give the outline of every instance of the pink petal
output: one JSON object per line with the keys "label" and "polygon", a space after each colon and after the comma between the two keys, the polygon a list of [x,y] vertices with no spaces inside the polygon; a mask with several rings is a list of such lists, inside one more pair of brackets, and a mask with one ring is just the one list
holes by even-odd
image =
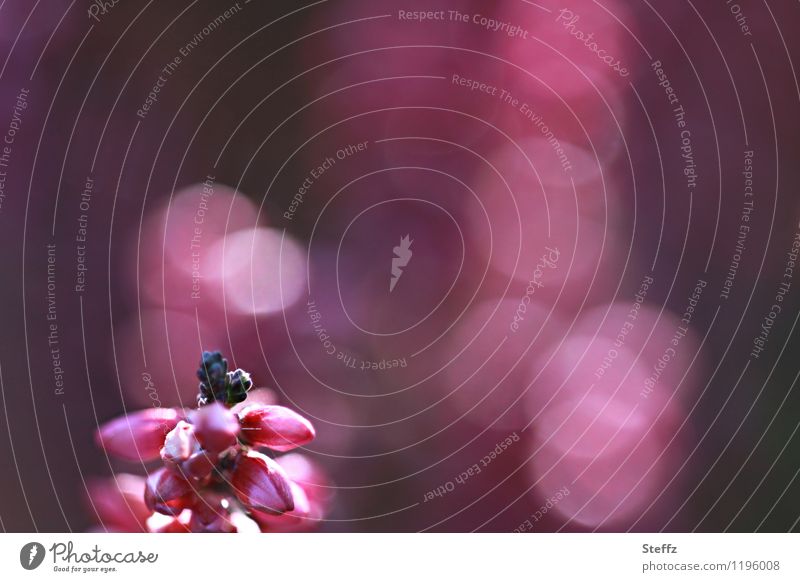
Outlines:
{"label": "pink petal", "polygon": [[95,439],[98,445],[109,453],[127,460],[145,462],[158,458],[166,436],[179,422],[180,416],[177,410],[164,408],[152,408],[139,411],[114,419],[100,426],[95,434]]}
{"label": "pink petal", "polygon": [[186,460],[201,448],[194,433],[195,431],[194,426],[184,421],[180,421],[165,437],[164,445],[160,452],[161,459],[167,462],[181,463]]}
{"label": "pink petal", "polygon": [[301,517],[307,517],[311,511],[310,501],[304,489],[299,485],[293,482],[290,482],[294,505],[294,509],[291,514]]}
{"label": "pink petal", "polygon": [[230,510],[231,504],[225,495],[213,491],[205,493],[199,497],[193,509],[189,527],[192,532],[205,533],[234,533],[236,528],[231,521],[230,516]]}
{"label": "pink petal", "polygon": [[201,480],[210,475],[214,468],[217,455],[213,455],[205,451],[201,450],[194,454],[180,465],[180,472],[186,476],[197,480]]}
{"label": "pink petal", "polygon": [[188,479],[201,480],[211,474],[219,454],[207,452],[201,448],[195,434],[195,426],[184,421],[180,421],[176,427],[167,435],[164,446],[161,450],[161,457],[166,466]]}
{"label": "pink petal", "polygon": [[291,486],[295,509],[282,515],[271,515],[257,511],[252,512],[254,518],[261,526],[263,531],[276,532],[309,532],[314,530],[318,527],[324,516],[323,504],[309,497],[304,488],[295,482],[291,482]]}
{"label": "pink petal", "polygon": [[148,508],[167,515],[179,515],[183,509],[190,508],[195,500],[194,490],[190,484],[181,476],[166,468],[162,468],[148,475],[145,485],[144,499]]}
{"label": "pink petal", "polygon": [[256,521],[247,516],[243,511],[235,511],[230,515],[230,520],[236,529],[236,533],[261,533],[259,525]]}
{"label": "pink petal", "polygon": [[244,409],[240,414],[241,434],[242,439],[252,444],[271,448],[278,451],[287,451],[310,442],[315,436],[315,430],[308,420],[291,410],[281,406],[263,406],[255,405]]}
{"label": "pink petal", "polygon": [[194,513],[190,510],[185,508],[177,517],[169,516],[159,513],[154,513],[147,519],[146,523],[148,531],[152,533],[190,533],[189,524]]}
{"label": "pink petal", "polygon": [[114,478],[91,480],[87,486],[90,505],[97,513],[99,519],[103,526],[110,531],[142,532],[145,527],[145,522],[151,511],[146,507],[142,493],[145,481],[144,477],[122,473],[118,473]]}
{"label": "pink petal", "polygon": [[297,453],[289,453],[276,459],[292,482],[292,489],[296,506],[294,511],[280,516],[269,515],[262,513],[254,512],[254,516],[264,531],[275,532],[307,532],[316,530],[326,515],[333,498],[333,490],[330,486],[330,481],[321,467],[304,455]]}
{"label": "pink petal", "polygon": [[318,504],[312,503],[308,514],[304,516],[300,516],[293,513],[288,513],[281,515],[269,515],[263,512],[251,511],[252,515],[261,527],[263,532],[283,533],[281,532],[311,532],[317,530],[320,524],[323,520],[323,514]]}
{"label": "pink petal", "polygon": [[268,457],[255,451],[247,451],[239,456],[232,477],[231,484],[235,493],[241,502],[249,507],[266,513],[281,514],[294,509],[294,502],[290,483],[283,470],[277,463]]}
{"label": "pink petal", "polygon": [[274,405],[277,401],[277,397],[271,389],[262,387],[260,388],[254,388],[249,391],[246,400],[235,405],[230,409],[233,412],[237,415],[244,409],[255,404],[264,405]]}
{"label": "pink petal", "polygon": [[320,515],[324,515],[331,504],[335,489],[331,485],[327,475],[321,467],[306,456],[298,453],[290,453],[280,457],[276,460],[281,466],[291,481],[300,486],[313,505],[318,507]]}
{"label": "pink petal", "polygon": [[307,492],[311,489],[329,490],[329,480],[324,470],[307,456],[298,452],[293,452],[280,456],[276,460],[291,480],[301,485]]}
{"label": "pink petal", "polygon": [[194,412],[191,418],[195,428],[195,434],[202,447],[212,453],[218,453],[235,444],[236,444],[239,427],[236,415],[219,403],[215,402]]}

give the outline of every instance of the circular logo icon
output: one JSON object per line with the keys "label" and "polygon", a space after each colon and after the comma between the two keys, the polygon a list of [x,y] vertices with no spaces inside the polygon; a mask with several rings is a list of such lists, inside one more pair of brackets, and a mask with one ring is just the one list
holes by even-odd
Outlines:
{"label": "circular logo icon", "polygon": [[27,570],[32,570],[40,566],[44,559],[46,554],[44,546],[37,542],[30,542],[23,546],[20,552],[20,562],[23,568]]}

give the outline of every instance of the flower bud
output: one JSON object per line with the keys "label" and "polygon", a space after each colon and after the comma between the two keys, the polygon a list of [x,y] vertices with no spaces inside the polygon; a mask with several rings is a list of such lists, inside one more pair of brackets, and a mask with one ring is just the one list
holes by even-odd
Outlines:
{"label": "flower bud", "polygon": [[148,508],[167,515],[179,515],[183,509],[190,508],[195,499],[193,488],[182,476],[166,468],[162,468],[148,475],[145,485],[144,499]]}
{"label": "flower bud", "polygon": [[146,462],[158,458],[166,436],[179,422],[180,416],[177,410],[165,408],[150,408],[119,417],[106,423],[99,427],[95,435],[95,439],[98,445],[109,453],[126,460]]}
{"label": "flower bud", "polygon": [[303,455],[296,453],[290,453],[276,459],[291,481],[295,509],[291,512],[279,516],[269,515],[258,512],[253,512],[253,516],[261,526],[263,531],[276,532],[306,532],[315,530],[324,519],[333,496],[328,479],[323,470],[313,462]]}
{"label": "flower bud", "polygon": [[192,418],[197,439],[202,447],[210,453],[217,454],[236,443],[239,430],[239,424],[235,415],[221,404],[213,403],[194,412]]}
{"label": "flower bud", "polygon": [[180,421],[166,436],[164,444],[161,450],[161,457],[165,462],[180,463],[186,460],[200,449],[200,445],[194,433],[195,431],[194,426],[184,421]]}
{"label": "flower bud", "polygon": [[202,355],[199,367],[197,371],[197,377],[201,382],[201,386],[203,385],[211,389],[211,393],[224,389],[228,367],[228,363],[219,351],[210,352],[204,351]]}
{"label": "flower bud", "polygon": [[258,404],[259,405],[274,405],[277,401],[277,396],[271,389],[262,387],[251,389],[248,393],[247,399],[244,401],[234,405],[229,409],[237,415],[243,410],[248,407]]}
{"label": "flower bud", "polygon": [[265,513],[280,514],[294,509],[294,502],[290,483],[283,470],[275,461],[260,453],[250,450],[239,455],[231,480],[232,488],[241,502],[249,507]]}
{"label": "flower bud", "polygon": [[254,518],[260,525],[264,531],[277,532],[305,532],[314,530],[322,520],[323,516],[322,504],[311,500],[303,487],[294,482],[290,482],[295,507],[293,511],[280,515],[271,515],[257,511],[252,512]]}
{"label": "flower bud", "polygon": [[315,430],[308,420],[291,410],[281,406],[265,406],[255,405],[242,410],[240,414],[241,438],[250,444],[267,447],[279,451],[287,451],[310,442],[315,436]]}
{"label": "flower bud", "polygon": [[232,533],[236,531],[236,528],[230,520],[230,511],[231,507],[230,502],[224,495],[216,492],[207,492],[198,498],[192,511],[192,515],[189,523],[189,527],[192,532],[203,533]]}
{"label": "flower bud", "polygon": [[180,421],[176,427],[167,435],[164,446],[161,450],[161,456],[165,463],[187,478],[201,480],[211,474],[219,454],[209,452],[202,449],[196,435],[195,426],[184,421]]}
{"label": "flower bud", "polygon": [[228,372],[227,405],[234,405],[243,402],[247,397],[248,391],[252,388],[253,384],[251,377],[245,370],[238,369],[233,372]]}
{"label": "flower bud", "polygon": [[199,450],[188,459],[179,465],[179,470],[185,476],[196,480],[200,480],[204,479],[211,474],[215,466],[215,459],[218,455],[213,455],[203,450]]}

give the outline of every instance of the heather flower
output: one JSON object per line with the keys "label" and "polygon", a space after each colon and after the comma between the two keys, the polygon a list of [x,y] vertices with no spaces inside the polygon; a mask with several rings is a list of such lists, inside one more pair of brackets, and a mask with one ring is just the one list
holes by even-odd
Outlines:
{"label": "heather flower", "polygon": [[279,532],[297,532],[313,530],[321,519],[323,519],[331,499],[331,488],[323,471],[306,456],[296,453],[291,453],[277,458],[278,462],[290,480],[295,504],[295,510],[280,517],[257,511],[252,512],[253,517],[260,524],[262,531]]}
{"label": "heather flower", "polygon": [[201,382],[201,388],[206,387],[212,393],[224,388],[225,380],[228,370],[228,363],[226,359],[222,357],[221,352],[218,351],[214,352],[203,352],[201,362],[197,374],[198,378]]}
{"label": "heather flower", "polygon": [[118,472],[113,479],[90,479],[87,484],[88,504],[89,509],[96,514],[103,528],[108,531],[144,531],[146,522],[152,511],[148,509],[144,501],[143,494],[145,479],[140,476]]}
{"label": "heather flower", "polygon": [[[227,362],[219,352],[204,352],[197,373],[200,383],[197,409],[185,412],[172,409],[152,409],[135,412],[107,423],[97,429],[97,443],[110,453],[130,461],[148,461],[160,458],[162,465],[141,481],[134,520],[114,520],[107,517],[114,512],[104,503],[101,520],[135,531],[144,528],[152,532],[195,532],[240,533],[252,531],[289,531],[297,528],[298,520],[323,518],[323,506],[318,499],[309,495],[306,484],[294,482],[280,462],[263,453],[263,448],[283,452],[306,444],[315,437],[314,428],[308,420],[287,408],[262,402],[271,402],[270,398],[257,394],[248,405],[244,403],[252,387],[250,376],[241,369],[229,373]],[[299,455],[293,452],[286,466],[298,466]],[[104,496],[103,489],[96,488],[91,499]],[[281,527],[281,520],[286,520],[286,528]]]}
{"label": "heather flower", "polygon": [[186,461],[196,452],[200,451],[200,445],[195,434],[194,426],[184,421],[179,421],[175,428],[166,435],[163,446],[160,450],[161,459],[167,462],[171,462],[180,463]]}
{"label": "heather flower", "polygon": [[191,520],[192,512],[189,510],[185,510],[177,516],[169,516],[159,513],[153,513],[146,521],[147,530],[151,533],[186,533],[190,531],[189,525]]}
{"label": "heather flower", "polygon": [[215,403],[195,411],[192,415],[192,421],[195,427],[198,441],[207,452],[218,453],[236,444],[240,428],[237,416],[219,403]]}
{"label": "heather flower", "polygon": [[135,412],[113,420],[103,425],[96,433],[96,441],[99,446],[111,454],[129,461],[150,461],[159,457],[165,434],[174,428],[180,420],[180,414],[176,409],[152,408]]}
{"label": "heather flower", "polygon": [[165,465],[174,469],[186,478],[200,479],[209,475],[213,469],[215,464],[213,456],[202,449],[195,433],[195,426],[184,421],[180,421],[176,427],[165,437],[164,444],[161,450],[161,457]]}
{"label": "heather flower", "polygon": [[187,479],[166,467],[164,467],[150,474],[147,478],[145,485],[144,497],[147,508],[168,515],[175,515],[192,506],[195,499],[194,489]]}
{"label": "heather flower", "polygon": [[290,483],[284,471],[275,461],[263,454],[250,450],[240,455],[233,473],[233,488],[240,501],[247,506],[262,512],[279,515],[294,509],[294,502]]}
{"label": "heather flower", "polygon": [[315,436],[315,431],[310,422],[298,414],[282,406],[256,406],[245,407],[240,414],[243,441],[254,445],[267,447],[280,451],[287,451],[310,442]]}
{"label": "heather flower", "polygon": [[203,352],[197,375],[200,381],[198,400],[198,406],[203,406],[212,402],[217,401],[229,406],[236,404],[245,400],[248,392],[253,386],[249,373],[239,369],[229,373],[227,360],[223,358],[220,352],[215,352]]}

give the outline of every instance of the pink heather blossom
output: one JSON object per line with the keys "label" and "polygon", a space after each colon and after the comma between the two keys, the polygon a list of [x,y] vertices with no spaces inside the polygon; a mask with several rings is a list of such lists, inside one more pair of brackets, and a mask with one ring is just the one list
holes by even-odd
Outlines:
{"label": "pink heather blossom", "polygon": [[161,452],[161,457],[165,464],[177,469],[179,473],[188,478],[200,479],[209,475],[213,469],[215,462],[215,456],[202,449],[195,433],[195,426],[181,420],[176,427],[166,436]]}
{"label": "pink heather blossom", "polygon": [[166,467],[153,472],[147,477],[144,494],[145,502],[148,508],[167,515],[177,515],[183,510],[191,507],[195,501],[194,489],[187,479]]}
{"label": "pink heather blossom", "polygon": [[296,509],[281,516],[276,516],[256,511],[252,513],[254,517],[264,531],[277,532],[300,532],[313,530],[324,516],[331,499],[331,489],[324,473],[318,466],[305,456],[297,453],[291,453],[276,459],[290,479]]}
{"label": "pink heather blossom", "polygon": [[217,492],[207,492],[202,495],[201,502],[196,504],[191,513],[188,523],[189,531],[198,532],[229,533],[235,533],[237,529],[228,511],[227,499],[225,495]]}
{"label": "pink heather blossom", "polygon": [[191,510],[184,510],[179,515],[174,517],[165,515],[160,513],[154,513],[148,518],[146,523],[148,531],[152,533],[187,533],[191,531],[189,526],[192,514]]}
{"label": "pink heather blossom", "polygon": [[95,512],[103,528],[98,530],[138,532],[145,530],[145,522],[152,512],[147,508],[142,494],[145,484],[145,479],[140,476],[123,473],[117,473],[113,479],[92,479],[87,483],[88,503],[89,509]]}
{"label": "pink heather blossom", "polygon": [[170,461],[178,463],[185,461],[196,452],[200,450],[200,445],[195,435],[194,426],[184,421],[179,421],[179,423],[166,435],[163,446],[160,451],[161,458],[166,462]]}
{"label": "pink heather blossom", "polygon": [[[90,495],[102,524],[116,531],[188,532],[240,533],[266,531],[295,531],[309,528],[323,518],[328,499],[313,487],[326,481],[321,471],[302,456],[295,453],[286,456],[286,467],[257,449],[262,448],[283,452],[310,442],[316,434],[309,420],[284,407],[268,404],[260,396],[245,405],[252,383],[248,374],[241,370],[228,372],[227,361],[217,352],[205,352],[197,375],[201,382],[197,409],[185,413],[172,409],[151,409],[135,412],[104,424],[97,432],[97,442],[111,454],[130,461],[148,461],[160,458],[164,465],[145,477],[118,476],[125,486],[112,486],[111,480],[94,485]],[[132,506],[127,512],[121,500]]]}
{"label": "pink heather blossom", "polygon": [[275,461],[260,453],[251,450],[239,455],[233,474],[232,486],[239,500],[247,506],[262,512],[274,514],[281,514],[294,509],[294,502],[290,483],[284,471]]}
{"label": "pink heather blossom", "polygon": [[204,449],[212,453],[218,453],[236,444],[240,428],[237,416],[221,404],[217,402],[193,412],[192,420],[196,428],[198,440]]}
{"label": "pink heather blossom", "polygon": [[180,415],[177,410],[164,408],[152,408],[135,412],[113,420],[101,426],[96,433],[95,438],[98,445],[112,455],[131,461],[140,461],[145,462],[159,458],[165,435],[176,426],[180,419]]}
{"label": "pink heather blossom", "polygon": [[298,414],[282,406],[250,406],[241,411],[240,417],[243,439],[250,444],[267,447],[280,451],[287,451],[303,445],[314,439],[315,435],[314,429],[310,422]]}

